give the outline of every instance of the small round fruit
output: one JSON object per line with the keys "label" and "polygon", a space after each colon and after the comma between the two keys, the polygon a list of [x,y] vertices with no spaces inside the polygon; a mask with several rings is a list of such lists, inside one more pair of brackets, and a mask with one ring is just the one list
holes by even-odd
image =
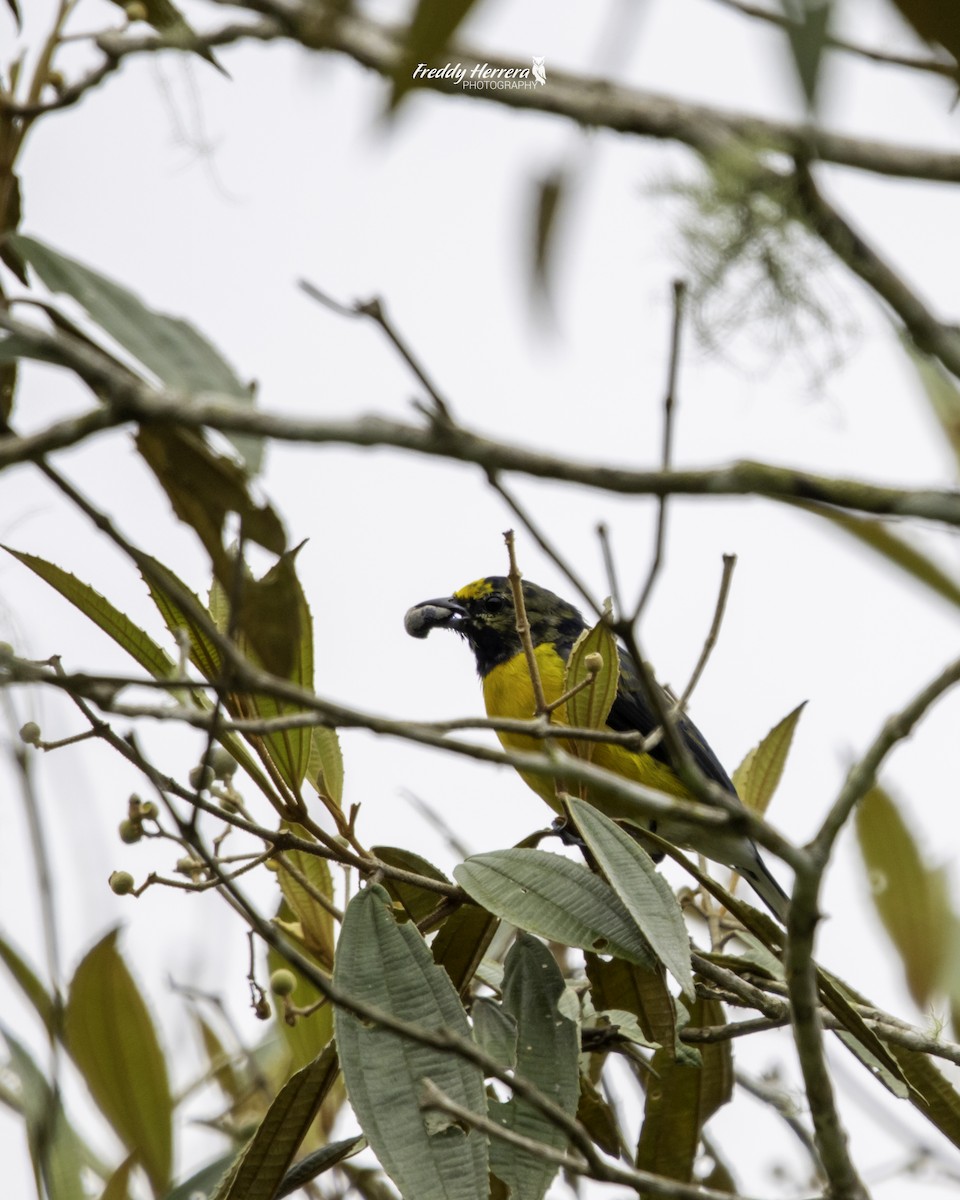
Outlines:
{"label": "small round fruit", "polygon": [[275,995],[282,997],[291,995],[296,986],[296,978],[290,970],[283,968],[279,968],[273,972],[270,978],[270,985],[271,989]]}
{"label": "small round fruit", "polygon": [[111,889],[116,895],[125,895],[129,894],[134,890],[135,884],[133,876],[128,871],[114,871],[109,877],[108,882]]}

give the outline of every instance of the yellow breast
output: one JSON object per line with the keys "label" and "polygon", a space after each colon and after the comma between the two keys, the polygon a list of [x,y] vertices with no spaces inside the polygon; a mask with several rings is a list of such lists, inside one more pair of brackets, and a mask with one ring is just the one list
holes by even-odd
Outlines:
{"label": "yellow breast", "polygon": [[[536,703],[525,657],[522,653],[490,671],[482,682],[487,716],[530,720],[535,716]],[[639,754],[623,747],[598,743],[593,746],[591,756],[593,763],[625,778],[676,795],[689,794],[668,766],[646,754]],[[543,644],[534,649],[547,704],[552,703],[563,694],[565,662],[551,645]],[[556,796],[557,785],[550,779],[520,772],[525,782],[556,811],[562,811]],[[541,752],[543,748],[542,740],[512,733],[497,733],[506,750]],[[616,811],[616,804],[608,798],[586,794],[586,798],[612,817],[628,815]],[[563,704],[551,715],[554,724],[567,724],[566,709]],[[561,741],[560,746],[569,753],[574,753],[570,742]],[[565,787],[567,791],[580,789]]]}

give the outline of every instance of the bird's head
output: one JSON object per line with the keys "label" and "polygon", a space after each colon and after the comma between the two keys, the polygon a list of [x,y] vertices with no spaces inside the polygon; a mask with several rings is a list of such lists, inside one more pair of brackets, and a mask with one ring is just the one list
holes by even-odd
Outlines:
{"label": "bird's head", "polygon": [[[517,619],[511,586],[507,577],[494,576],[483,578],[465,586],[451,596],[425,601],[408,610],[404,621],[407,634],[424,639],[435,627],[452,629],[467,640],[474,652],[479,674],[483,677],[494,667],[520,653],[522,648],[517,629]],[[534,646],[548,642],[553,643],[564,659],[585,625],[580,612],[555,594],[535,584],[523,581],[524,604]]]}

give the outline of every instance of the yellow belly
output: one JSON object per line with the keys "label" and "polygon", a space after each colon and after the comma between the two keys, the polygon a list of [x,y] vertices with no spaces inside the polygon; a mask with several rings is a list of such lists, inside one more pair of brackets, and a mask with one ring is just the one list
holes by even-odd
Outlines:
{"label": "yellow belly", "polygon": [[[535,715],[535,697],[523,653],[489,671],[483,682],[485,706],[489,717],[532,719]],[[597,743],[592,746],[591,760],[594,764],[632,781],[678,796],[690,795],[667,765],[647,754],[639,754],[620,746]],[[535,652],[547,704],[554,702],[563,692],[565,663],[552,646],[544,644],[536,647]],[[523,781],[556,811],[561,811],[557,796],[557,783],[550,779],[521,771]],[[560,780],[560,790],[579,794],[612,817],[625,817],[630,814],[618,810],[616,802],[607,796],[594,796],[575,784],[566,785]],[[543,740],[513,733],[498,733],[501,743],[508,750],[543,752]],[[560,707],[552,715],[553,724],[567,724],[565,705]],[[562,739],[559,744],[567,753],[574,753],[571,743]]]}

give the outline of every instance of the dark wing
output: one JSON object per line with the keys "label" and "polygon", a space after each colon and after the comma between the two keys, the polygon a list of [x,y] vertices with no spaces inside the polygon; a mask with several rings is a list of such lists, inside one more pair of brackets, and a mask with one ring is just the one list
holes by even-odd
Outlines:
{"label": "dark wing", "polygon": [[[608,718],[609,727],[618,732],[638,731],[645,737],[652,733],[658,722],[645,696],[638,672],[626,650],[621,647],[619,652],[620,664],[620,679],[617,694]],[[732,782],[702,734],[688,717],[680,717],[677,723],[680,735],[690,751],[694,760],[705,776],[735,794]],[[651,756],[673,767],[673,760],[665,742],[662,738],[650,752]],[[663,693],[666,703],[670,703],[669,697]]]}

